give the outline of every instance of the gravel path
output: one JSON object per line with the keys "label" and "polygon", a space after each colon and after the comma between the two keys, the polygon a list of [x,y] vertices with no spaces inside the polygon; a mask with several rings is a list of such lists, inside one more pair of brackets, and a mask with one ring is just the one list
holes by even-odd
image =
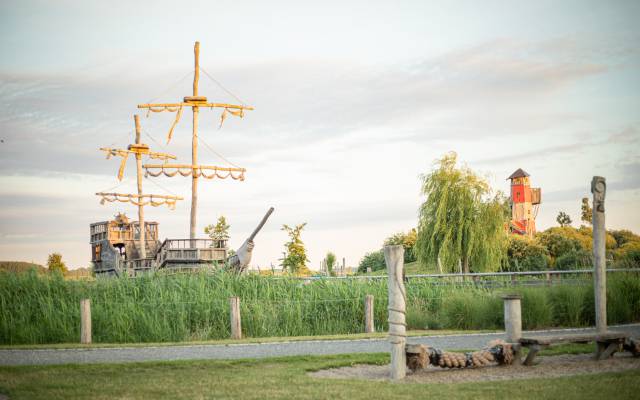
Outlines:
{"label": "gravel path", "polygon": [[[482,368],[446,369],[430,366],[423,370],[419,370],[414,373],[408,370],[407,377],[400,383],[449,383],[487,381],[500,381],[516,379],[547,378],[587,374],[596,374],[640,369],[640,359],[632,357],[627,353],[617,354],[611,359],[595,361],[590,354],[549,356],[536,358],[537,364],[532,366],[514,365],[508,366],[499,366],[495,365]],[[388,380],[390,376],[390,365],[356,365],[348,367],[329,369],[312,372],[307,375],[317,378],[349,379]]]}
{"label": "gravel path", "polygon": [[[368,353],[385,352],[389,350],[387,339],[365,339],[363,340],[329,340],[282,342],[251,344],[161,346],[149,347],[74,349],[66,349],[0,350],[0,366],[25,365],[46,365],[76,363],[80,364],[95,363],[111,363],[176,360],[260,358],[302,355],[323,355],[353,353]],[[505,337],[501,332],[492,334],[474,334],[412,337],[408,338],[409,343],[425,344],[444,349],[476,349],[484,346],[491,340]],[[528,336],[551,334],[560,332],[569,333],[584,333],[593,332],[593,328],[587,329],[552,330],[529,332],[523,332]],[[640,323],[610,327],[611,330],[621,330],[629,332],[635,337],[640,337]]]}

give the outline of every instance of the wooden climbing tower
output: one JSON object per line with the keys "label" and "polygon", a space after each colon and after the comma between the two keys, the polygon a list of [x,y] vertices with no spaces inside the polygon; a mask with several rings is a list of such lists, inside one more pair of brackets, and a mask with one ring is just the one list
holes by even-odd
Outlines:
{"label": "wooden climbing tower", "polygon": [[541,198],[541,188],[530,188],[530,174],[519,168],[506,179],[511,180],[511,195],[510,197],[512,209],[512,217],[510,223],[510,232],[531,237],[535,234],[536,230],[535,223]]}

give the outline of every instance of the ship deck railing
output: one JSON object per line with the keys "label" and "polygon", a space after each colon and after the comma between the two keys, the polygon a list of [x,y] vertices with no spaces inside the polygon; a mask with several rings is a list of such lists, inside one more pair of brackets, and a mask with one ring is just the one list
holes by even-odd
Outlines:
{"label": "ship deck railing", "polygon": [[138,259],[132,259],[124,261],[125,267],[126,269],[139,271],[144,270],[152,270],[155,266],[155,258],[142,258]]}
{"label": "ship deck railing", "polygon": [[170,264],[207,263],[219,261],[221,262],[225,260],[227,255],[226,240],[198,239],[166,239],[162,244],[158,250],[157,257],[157,264],[160,269]]}

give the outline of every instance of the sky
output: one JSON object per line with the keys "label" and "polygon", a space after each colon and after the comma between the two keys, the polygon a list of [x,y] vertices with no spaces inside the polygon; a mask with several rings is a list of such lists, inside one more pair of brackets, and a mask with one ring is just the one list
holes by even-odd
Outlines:
{"label": "sky", "polygon": [[[45,263],[48,254],[59,251],[70,268],[87,267],[90,260],[89,223],[111,219],[119,210],[134,218],[138,214],[134,205],[101,205],[94,193],[115,187],[118,192],[135,192],[135,163],[130,159],[122,184],[116,178],[118,159],[106,160],[99,147],[125,147],[134,140],[133,113],[141,116],[144,141],[155,150],[177,154],[179,162],[190,163],[191,115],[186,110],[168,146],[166,136],[174,114],[161,113],[148,116],[135,106],[150,101],[175,102],[192,93],[194,41],[201,41],[200,65],[216,81],[201,73],[199,92],[211,101],[238,103],[233,95],[256,108],[241,119],[230,116],[219,130],[220,110],[201,110],[199,163],[227,166],[226,160],[247,169],[246,181],[200,180],[198,232],[224,214],[231,226],[231,248],[239,247],[271,205],[276,210],[256,241],[252,266],[263,268],[279,264],[287,237],[280,226],[307,223],[302,238],[307,246],[310,268],[317,269],[328,250],[355,267],[365,253],[379,249],[386,237],[417,226],[421,175],[432,170],[435,160],[451,150],[457,152],[460,161],[488,179],[494,189],[509,193],[507,177],[519,167],[531,174],[532,186],[543,188],[537,224],[540,230],[554,225],[558,211],[566,211],[579,226],[581,197],[590,196],[590,179],[596,174],[607,178],[607,227],[640,231],[640,3],[636,1],[486,1],[218,2],[32,1],[1,1],[0,7],[0,259]],[[158,221],[161,239],[189,237],[190,179],[158,177],[144,180],[144,192],[184,195],[175,210],[146,207],[146,219]]]}

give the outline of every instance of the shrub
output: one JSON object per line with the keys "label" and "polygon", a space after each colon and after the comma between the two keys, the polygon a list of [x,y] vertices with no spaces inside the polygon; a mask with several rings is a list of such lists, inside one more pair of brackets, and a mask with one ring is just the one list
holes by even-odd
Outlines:
{"label": "shrub", "polygon": [[587,300],[590,295],[593,296],[593,287],[589,285],[579,286],[566,286],[562,285],[552,287],[549,292],[549,297],[550,301],[553,305],[553,326],[570,326],[575,327],[588,325],[588,320],[585,316],[586,307],[589,303]]}
{"label": "shrub", "polygon": [[558,228],[556,229],[549,229],[536,235],[536,241],[546,248],[552,259],[552,264],[555,265],[555,260],[559,257],[574,250],[583,249],[581,242],[576,238],[565,234],[570,230],[574,228],[569,228],[565,229]]}
{"label": "shrub", "polygon": [[589,268],[592,264],[592,254],[584,249],[575,249],[567,252],[557,258],[555,264],[555,269],[560,270],[569,270],[582,269]]}
{"label": "shrub", "polygon": [[553,320],[553,311],[552,304],[549,299],[548,292],[539,288],[529,288],[525,289],[519,289],[518,291],[522,296],[522,320],[524,329],[542,329],[552,326]]}
{"label": "shrub", "polygon": [[613,230],[608,232],[612,236],[616,242],[616,247],[622,247],[625,243],[633,242],[640,243],[640,236],[635,234],[628,230]]}
{"label": "shrub", "polygon": [[640,318],[640,281],[637,274],[625,273],[608,277],[607,304],[607,315],[609,323],[625,323],[631,321],[638,321]]}
{"label": "shrub", "polygon": [[[387,329],[387,283],[385,279],[365,280],[312,280],[306,284],[301,280],[284,277],[274,279],[253,275],[239,276],[227,273],[178,275],[172,276],[152,275],[139,278],[99,279],[95,281],[66,281],[60,273],[39,275],[33,270],[27,273],[16,274],[0,272],[0,344],[77,342],[79,322],[79,299],[91,298],[95,343],[155,342],[218,339],[230,337],[228,297],[240,296],[243,334],[248,337],[342,334],[363,332],[364,298],[368,293],[374,296],[374,318],[377,331]],[[499,295],[503,291],[476,287],[470,281],[449,283],[434,279],[411,279],[406,283],[407,297],[407,323],[410,328],[428,329],[501,329],[503,325],[503,302]],[[592,325],[594,321],[593,287],[590,279],[583,279],[576,285],[563,285],[508,289],[522,294],[522,321],[525,329]],[[640,322],[640,273],[612,274],[608,275],[608,310],[610,323]]]}
{"label": "shrub", "polygon": [[613,252],[614,260],[614,266],[621,268],[632,268],[640,266],[640,242],[634,242],[630,241],[625,243]]}
{"label": "shrub", "polygon": [[549,255],[546,248],[534,241],[522,236],[516,235],[510,235],[508,243],[507,256],[508,262],[507,269],[510,271],[518,271],[543,270],[548,269],[549,263]]}

